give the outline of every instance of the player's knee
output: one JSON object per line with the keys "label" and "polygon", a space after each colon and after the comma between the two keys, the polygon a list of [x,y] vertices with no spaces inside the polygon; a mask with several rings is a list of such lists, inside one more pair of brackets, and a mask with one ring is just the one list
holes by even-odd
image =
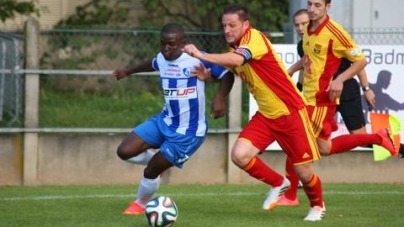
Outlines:
{"label": "player's knee", "polygon": [[308,184],[310,182],[311,178],[313,175],[311,174],[304,174],[300,176],[299,175],[299,180],[304,184]]}
{"label": "player's knee", "polygon": [[120,159],[125,160],[126,160],[132,157],[130,154],[130,153],[129,149],[128,149],[123,146],[119,146],[117,150],[117,155]]}
{"label": "player's knee", "polygon": [[302,182],[304,184],[308,183],[311,179],[314,173],[313,167],[312,163],[305,163],[307,164],[299,165],[295,166],[295,171],[299,178]]}
{"label": "player's knee", "polygon": [[231,154],[231,159],[234,164],[241,168],[245,166],[246,165],[248,161],[246,161],[245,157],[236,152],[233,151]]}
{"label": "player's knee", "polygon": [[154,179],[158,177],[161,173],[154,169],[148,166],[144,169],[144,174],[143,174],[145,178],[150,179]]}

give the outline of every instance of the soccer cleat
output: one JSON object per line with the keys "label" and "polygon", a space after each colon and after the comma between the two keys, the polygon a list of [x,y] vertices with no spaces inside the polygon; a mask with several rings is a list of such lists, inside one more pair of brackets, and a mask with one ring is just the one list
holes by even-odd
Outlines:
{"label": "soccer cleat", "polygon": [[307,216],[304,219],[304,221],[319,221],[323,219],[321,218],[325,215],[326,209],[324,204],[323,202],[323,207],[317,206],[311,207],[309,211]]}
{"label": "soccer cleat", "polygon": [[268,193],[267,197],[263,204],[262,208],[265,210],[271,210],[275,208],[279,199],[285,192],[290,186],[290,181],[286,178],[285,177],[281,185],[276,187],[272,187],[271,189]]}
{"label": "soccer cleat", "polygon": [[395,146],[394,141],[391,134],[389,129],[385,128],[378,131],[377,134],[378,135],[382,138],[382,141],[380,145],[389,151],[393,157],[397,156],[397,152],[395,150]]}
{"label": "soccer cleat", "polygon": [[277,203],[278,206],[297,206],[299,205],[299,201],[296,197],[294,200],[289,199],[284,195],[282,195],[279,199]]}
{"label": "soccer cleat", "polygon": [[145,208],[136,202],[134,201],[132,201],[129,205],[123,212],[122,214],[127,215],[135,215],[133,216],[139,215],[143,215],[145,211]]}

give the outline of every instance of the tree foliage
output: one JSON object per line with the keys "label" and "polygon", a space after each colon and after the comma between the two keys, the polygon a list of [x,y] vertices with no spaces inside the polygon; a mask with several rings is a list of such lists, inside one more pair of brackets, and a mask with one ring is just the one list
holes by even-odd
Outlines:
{"label": "tree foliage", "polygon": [[[160,24],[165,21],[175,21],[180,22],[191,28],[198,28],[206,30],[215,30],[221,28],[221,15],[225,6],[234,2],[230,0],[209,0],[205,1],[195,0],[142,0],[144,7],[148,12],[141,20],[145,26],[152,26],[155,24]],[[282,26],[287,20],[288,16],[289,0],[266,1],[258,0],[239,0],[238,2],[246,6],[250,12],[251,22],[254,26],[262,30],[268,31],[271,30],[280,30]]]}
{"label": "tree foliage", "polygon": [[14,18],[17,14],[24,15],[28,15],[35,14],[39,16],[39,11],[36,7],[35,4],[36,0],[29,1],[25,2],[17,2],[17,0],[1,0],[0,3],[0,19],[3,23],[4,22],[8,19],[10,19]]}
{"label": "tree foliage", "polygon": [[[133,28],[133,20],[138,20],[141,28],[152,28],[159,29],[161,25],[167,22],[177,22],[182,24],[189,29],[195,29],[211,31],[221,29],[221,16],[223,8],[228,4],[234,2],[230,0],[208,0],[204,1],[198,0],[140,0],[145,12],[138,16],[139,8],[135,8],[133,1],[129,0],[91,0],[90,2],[76,8],[76,13],[65,20],[60,22],[58,26],[103,26]],[[289,0],[266,1],[258,0],[241,0],[237,2],[246,5],[250,12],[252,24],[261,30],[267,31],[274,30],[278,31],[282,29],[282,25],[287,21],[288,16]]]}
{"label": "tree foliage", "polygon": [[59,22],[57,26],[85,27],[90,26],[94,27],[111,26],[119,26],[119,24],[125,24],[129,20],[131,9],[126,6],[132,1],[130,0],[92,0],[81,6],[76,7],[76,13],[70,16],[66,19]]}

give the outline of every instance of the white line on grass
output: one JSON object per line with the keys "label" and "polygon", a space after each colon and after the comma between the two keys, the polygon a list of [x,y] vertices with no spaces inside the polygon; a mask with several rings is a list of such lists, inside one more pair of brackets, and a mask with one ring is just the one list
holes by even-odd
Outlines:
{"label": "white line on grass", "polygon": [[[123,198],[132,197],[132,198],[136,197],[136,194],[93,194],[89,195],[56,195],[38,196],[16,197],[6,197],[0,198],[0,201],[23,201],[46,200],[64,200],[94,198]],[[165,194],[169,196],[184,197],[189,197],[212,196],[252,196],[264,194],[264,193],[241,192],[225,193],[211,193],[167,193]],[[377,191],[373,192],[361,191],[353,191],[349,192],[345,191],[326,191],[322,194],[335,195],[388,195],[404,195],[404,191]]]}

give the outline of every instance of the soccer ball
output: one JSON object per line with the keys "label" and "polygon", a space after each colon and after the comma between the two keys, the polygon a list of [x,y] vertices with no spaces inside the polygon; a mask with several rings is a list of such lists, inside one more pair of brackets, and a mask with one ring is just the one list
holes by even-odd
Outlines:
{"label": "soccer ball", "polygon": [[176,220],[178,216],[178,209],[175,203],[170,197],[164,196],[158,196],[148,202],[145,207],[145,215],[148,222],[150,226],[155,227],[165,227],[172,226]]}

